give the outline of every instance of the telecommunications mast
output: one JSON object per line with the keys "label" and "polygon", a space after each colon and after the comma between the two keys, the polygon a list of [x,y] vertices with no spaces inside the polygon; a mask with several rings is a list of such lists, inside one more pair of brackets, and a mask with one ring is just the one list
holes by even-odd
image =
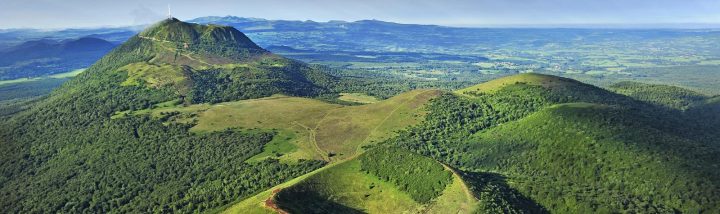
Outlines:
{"label": "telecommunications mast", "polygon": [[172,19],[173,18],[171,14],[170,8],[170,4],[168,4],[168,10],[167,17],[168,19]]}

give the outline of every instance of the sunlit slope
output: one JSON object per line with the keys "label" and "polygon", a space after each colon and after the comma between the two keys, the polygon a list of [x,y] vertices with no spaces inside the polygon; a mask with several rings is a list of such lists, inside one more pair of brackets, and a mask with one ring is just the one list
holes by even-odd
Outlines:
{"label": "sunlit slope", "polygon": [[[311,175],[276,187],[269,191],[247,199],[231,207],[225,213],[271,213],[278,210],[288,211],[292,213],[445,213],[449,210],[459,213],[472,213],[479,204],[460,176],[431,159],[407,152],[391,150],[396,156],[387,157],[386,153],[376,154],[375,158],[387,159],[385,160],[368,159],[365,155],[372,155],[376,151],[371,150],[357,158],[322,169]],[[366,164],[383,161],[395,161],[406,162],[406,166],[418,169],[410,174],[400,168],[388,167],[393,174],[385,174],[381,175],[363,170],[377,166],[370,166]],[[414,188],[432,186],[421,182],[430,182],[441,189],[419,191]],[[408,180],[419,183],[402,184]],[[443,184],[436,184],[440,180]]]}
{"label": "sunlit slope", "polygon": [[492,93],[502,88],[510,85],[521,84],[533,85],[542,86],[546,88],[550,88],[559,86],[563,86],[569,84],[576,84],[580,82],[571,79],[548,75],[533,73],[525,73],[523,74],[513,75],[493,80],[466,88],[455,91],[460,94],[471,93]]}
{"label": "sunlit slope", "polygon": [[[325,87],[336,79],[309,65],[273,54],[260,48],[233,27],[191,24],[174,19],[167,19],[149,27],[121,44],[80,74],[34,104],[30,109],[0,122],[1,151],[5,155],[1,158],[0,213],[162,212],[202,212],[253,194],[324,165],[321,161],[296,161],[291,163],[256,159],[255,155],[264,155],[263,147],[276,147],[279,152],[291,151],[270,130],[253,130],[237,129],[206,133],[192,133],[189,129],[200,111],[211,107],[215,103],[267,97],[278,93],[306,97],[316,97],[322,94],[333,94]],[[152,108],[178,108],[177,112],[159,114],[154,119],[140,114],[154,113]],[[189,106],[184,109],[171,106]]]}
{"label": "sunlit slope", "polygon": [[[464,93],[446,94],[428,104],[428,113],[423,123],[402,132],[389,143],[429,156],[457,168],[478,173],[483,177],[498,178],[498,190],[517,190],[517,195],[529,200],[507,200],[500,203],[517,210],[546,210],[552,213],[599,213],[626,212],[633,213],[714,212],[718,210],[718,155],[717,124],[713,104],[717,98],[711,98],[685,111],[680,111],[657,104],[665,98],[676,99],[675,93],[666,93],[665,87],[641,87],[644,99],[622,95],[576,81],[543,75],[525,74],[503,78],[476,86],[483,89]],[[504,213],[509,210],[490,208]]]}
{"label": "sunlit slope", "polygon": [[331,111],[319,122],[315,129],[316,135],[315,139],[318,145],[326,152],[333,155],[339,159],[346,158],[358,153],[362,146],[378,142],[389,137],[393,136],[393,132],[397,131],[421,121],[424,114],[422,107],[426,103],[431,99],[440,95],[442,91],[427,89],[429,90],[418,90],[410,91],[380,102],[372,104],[357,106],[351,106]]}
{"label": "sunlit slope", "polygon": [[146,90],[141,93],[163,93],[167,100],[181,99],[184,103],[214,103],[265,97],[279,93],[297,96],[311,97],[328,92],[326,87],[334,78],[306,64],[274,54],[259,47],[241,32],[231,27],[188,23],[175,19],[167,19],[149,27],[124,43],[104,57],[70,84],[75,87],[64,87],[60,90],[75,90],[91,83],[100,83],[106,87],[119,85],[121,90]]}
{"label": "sunlit slope", "polygon": [[393,136],[393,132],[420,122],[424,113],[423,106],[431,99],[440,95],[442,91],[426,89],[410,91],[376,103],[356,106],[344,106],[307,98],[292,97],[280,95],[264,98],[214,104],[191,105],[186,107],[178,106],[139,111],[135,113],[151,114],[168,122],[197,123],[190,131],[199,132],[208,132],[219,131],[231,128],[256,128],[266,130],[275,130],[278,134],[263,152],[251,161],[272,157],[288,160],[306,159],[335,160],[347,158],[362,150],[362,145],[368,145]]}

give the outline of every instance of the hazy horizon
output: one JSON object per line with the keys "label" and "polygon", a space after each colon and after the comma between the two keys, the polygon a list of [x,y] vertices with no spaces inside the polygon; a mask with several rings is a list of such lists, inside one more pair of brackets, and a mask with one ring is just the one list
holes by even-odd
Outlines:
{"label": "hazy horizon", "polygon": [[[273,21],[299,21],[304,22],[309,21],[321,23],[325,23],[335,21],[354,22],[371,20],[401,24],[433,25],[446,27],[469,28],[531,28],[548,29],[557,28],[580,29],[681,29],[686,29],[690,30],[697,29],[720,29],[720,22],[716,23],[596,23],[574,24],[561,23],[555,24],[524,24],[520,23],[512,24],[501,24],[465,25],[461,24],[453,25],[448,24],[420,23],[402,22],[389,20],[375,19],[339,20],[336,19],[326,20],[277,19],[258,17],[249,17],[233,15],[212,15],[208,16],[203,16],[188,18],[172,17],[185,21],[189,21],[200,18],[211,17],[232,17],[252,19],[261,19]],[[145,23],[136,23],[124,25],[103,25],[81,26],[51,27],[44,28],[36,27],[20,27],[0,28],[0,31],[27,30],[52,31],[70,29],[88,29],[111,28],[134,28],[147,26],[162,21],[165,17]]]}
{"label": "hazy horizon", "polygon": [[202,3],[186,0],[145,2],[137,0],[119,2],[109,1],[73,0],[61,2],[49,0],[24,1],[20,0],[5,0],[0,5],[0,29],[23,28],[47,29],[112,27],[129,26],[147,24],[163,19],[167,13],[167,5],[171,4],[172,16],[185,20],[207,16],[221,16],[256,17],[273,20],[311,20],[321,22],[336,20],[352,21],[373,19],[408,24],[427,24],[460,27],[542,27],[602,26],[677,28],[717,28],[720,24],[720,1],[708,0],[691,0],[680,2],[669,0],[639,0],[635,1],[611,0],[605,1],[579,0],[519,0],[513,1],[481,0],[477,1],[467,0],[434,1],[430,0],[411,1],[407,0],[387,2],[375,0],[341,2],[326,0],[295,1],[275,0],[237,2],[228,0],[210,0]]}

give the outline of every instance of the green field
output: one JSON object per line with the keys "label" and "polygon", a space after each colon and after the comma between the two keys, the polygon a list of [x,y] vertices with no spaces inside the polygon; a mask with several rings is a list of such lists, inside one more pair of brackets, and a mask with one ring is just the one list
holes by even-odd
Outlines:
{"label": "green field", "polygon": [[414,90],[396,96],[378,103],[358,106],[350,106],[337,109],[329,112],[322,119],[315,128],[315,140],[320,148],[328,153],[332,153],[335,157],[330,159],[340,159],[347,158],[359,153],[362,146],[379,142],[384,139],[394,136],[394,132],[401,130],[411,125],[419,123],[422,119],[424,114],[423,105],[433,98],[443,93],[437,90]]}
{"label": "green field", "polygon": [[25,78],[10,80],[0,80],[0,85],[8,84],[17,83],[31,82],[50,78],[55,79],[71,78],[83,72],[86,69],[78,69],[72,71],[50,75],[43,77],[29,78]]}
{"label": "green field", "polygon": [[349,158],[362,150],[362,146],[376,143],[393,136],[394,132],[421,121],[423,113],[423,105],[442,92],[438,90],[413,90],[373,104],[346,106],[328,103],[313,99],[277,95],[265,98],[213,104],[202,104],[186,106],[176,106],[178,101],[155,105],[152,109],[118,112],[112,117],[116,119],[129,115],[151,114],[154,118],[163,118],[168,123],[196,123],[190,130],[196,132],[209,132],[220,131],[230,128],[240,128],[274,130],[279,135],[258,155],[250,160],[260,160],[272,156],[285,161],[292,161],[300,159],[313,159],[331,161]]}
{"label": "green field", "polygon": [[549,87],[561,85],[567,81],[557,77],[553,76],[546,75],[533,73],[523,73],[525,74],[520,74],[497,79],[493,80],[466,88],[454,91],[459,94],[474,93],[492,93],[503,88],[503,87],[511,85],[519,84],[536,85],[545,87]]}
{"label": "green field", "polygon": [[365,104],[369,104],[374,103],[381,101],[378,98],[361,93],[340,93],[340,97],[337,99],[350,102]]}

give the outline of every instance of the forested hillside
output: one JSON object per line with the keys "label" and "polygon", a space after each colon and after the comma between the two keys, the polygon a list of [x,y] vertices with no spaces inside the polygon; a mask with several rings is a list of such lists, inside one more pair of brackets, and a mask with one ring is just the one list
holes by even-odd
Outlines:
{"label": "forested hillside", "polygon": [[[682,113],[655,106],[656,99],[650,104],[584,84],[548,76],[527,74],[511,77],[501,85],[496,81],[479,86],[477,90],[462,90],[464,95],[447,94],[431,103],[425,122],[404,132],[387,143],[400,146],[432,157],[466,171],[495,172],[507,178],[508,185],[536,202],[551,212],[570,213],[604,212],[709,212],[718,210],[718,158],[717,138],[707,137],[706,129],[695,130],[689,127],[708,126],[717,130],[717,126],[700,124]],[[654,93],[665,93],[661,90]]]}
{"label": "forested hillside", "polygon": [[[156,104],[180,98],[188,102],[212,102],[260,97],[280,93],[311,96],[324,90],[313,81],[329,81],[331,77],[313,70],[301,63],[285,59],[258,48],[238,31],[227,27],[191,25],[172,19],[160,23],[121,45],[84,72],[27,110],[3,122],[0,134],[1,167],[0,192],[2,212],[8,213],[99,212],[189,212],[204,211],[224,205],[322,166],[323,162],[299,160],[293,163],[282,163],[273,159],[250,163],[244,161],[261,152],[262,147],[271,140],[276,133],[271,130],[254,130],[232,129],[218,132],[192,133],[186,124],[166,124],[147,116],[110,119],[116,112],[135,109],[147,109]],[[241,89],[226,87],[243,80]],[[178,73],[172,69],[183,69]]]}
{"label": "forested hillside", "polygon": [[[199,25],[168,18],[131,38],[76,77],[45,97],[32,98],[19,106],[8,106],[0,125],[0,187],[0,213],[183,213],[216,212],[264,213],[282,211],[317,213],[447,213],[494,213],[717,213],[720,207],[720,98],[673,86],[625,82],[610,86],[608,90],[567,78],[529,73],[509,76],[456,91],[410,90],[438,86],[438,82],[355,76],[352,70],[332,69],[291,60],[264,50],[234,28],[215,25]],[[339,99],[339,94],[367,100],[369,104]]]}
{"label": "forested hillside", "polygon": [[633,82],[620,82],[610,86],[610,89],[618,93],[626,95],[637,99],[643,101],[663,106],[674,109],[684,110],[701,105],[709,98],[709,96],[690,90],[674,86],[652,84],[648,84]]}

